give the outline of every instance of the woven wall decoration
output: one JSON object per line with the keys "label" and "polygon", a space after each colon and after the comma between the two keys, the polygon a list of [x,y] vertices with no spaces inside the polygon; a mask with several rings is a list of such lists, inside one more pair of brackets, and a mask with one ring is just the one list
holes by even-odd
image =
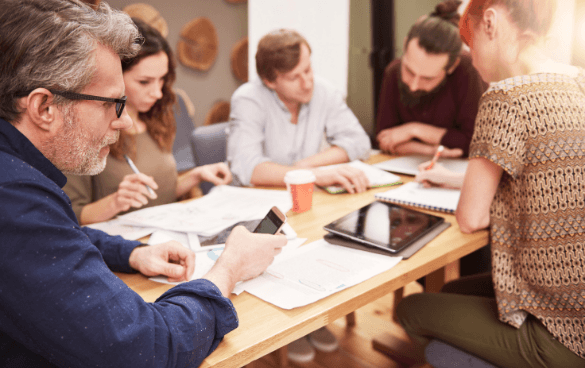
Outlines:
{"label": "woven wall decoration", "polygon": [[204,125],[211,125],[217,123],[225,122],[229,121],[230,107],[230,103],[224,100],[220,100],[215,102],[211,109],[207,112],[205,120]]}
{"label": "woven wall decoration", "polygon": [[136,4],[131,4],[126,7],[122,10],[132,17],[139,18],[160,32],[162,36],[166,38],[169,32],[168,25],[166,21],[161,15],[157,9],[150,5],[142,3],[134,3]]}
{"label": "woven wall decoration", "polygon": [[102,0],[81,0],[88,4],[92,6],[92,8],[96,9],[98,8],[101,1]]}
{"label": "woven wall decoration", "polygon": [[206,71],[211,67],[217,58],[218,50],[218,39],[216,30],[213,24],[208,18],[200,17],[192,20],[183,27],[180,34],[180,39],[177,46],[177,52],[179,61],[184,65],[191,68],[199,70]]}
{"label": "woven wall decoration", "polygon": [[248,81],[248,37],[245,37],[237,42],[232,48],[230,56],[231,64],[231,68],[234,75],[238,80],[244,83]]}

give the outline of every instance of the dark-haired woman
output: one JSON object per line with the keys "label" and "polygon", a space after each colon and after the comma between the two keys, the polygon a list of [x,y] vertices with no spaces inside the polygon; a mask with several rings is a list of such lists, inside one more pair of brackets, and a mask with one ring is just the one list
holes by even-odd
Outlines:
{"label": "dark-haired woman", "polygon": [[[142,49],[136,57],[123,61],[122,66],[127,98],[126,108],[134,123],[133,127],[125,131],[121,131],[118,142],[110,146],[110,154],[107,159],[106,169],[98,175],[92,177],[68,175],[68,180],[64,190],[69,196],[80,224],[89,224],[110,219],[123,212],[133,209],[170,203],[188,192],[202,181],[210,181],[217,185],[230,183],[232,177],[228,167],[222,163],[197,167],[182,175],[178,175],[172,149],[176,129],[173,112],[175,97],[172,88],[175,78],[175,65],[172,52],[168,44],[158,31],[137,19],[133,19],[144,39]],[[127,154],[134,162],[140,173],[134,173],[124,158]],[[148,192],[146,185],[153,189],[154,193]]]}
{"label": "dark-haired woman", "polygon": [[470,56],[462,51],[462,44],[457,26],[459,18],[457,11],[460,1],[448,0],[437,5],[434,12],[419,19],[410,29],[404,42],[404,52],[401,58],[390,63],[386,69],[380,93],[376,128],[379,147],[384,151],[396,154],[418,154],[433,155],[439,145],[444,145],[443,157],[467,156],[480,97],[487,87],[472,65]]}
{"label": "dark-haired woman", "polygon": [[[461,35],[470,47],[474,65],[485,80],[493,83],[481,98],[474,136],[470,148],[470,162],[464,178],[456,216],[460,229],[466,233],[489,227],[492,251],[492,275],[461,279],[445,285],[442,293],[413,295],[400,302],[397,312],[402,325],[413,338],[423,344],[433,338],[445,341],[501,367],[585,367],[585,154],[583,146],[585,138],[585,75],[582,69],[553,61],[546,53],[546,36],[551,26],[556,3],[552,0],[471,0],[461,22]],[[444,171],[440,170],[435,177],[428,175],[423,180],[443,183]],[[457,185],[456,181],[447,181],[448,185]]]}

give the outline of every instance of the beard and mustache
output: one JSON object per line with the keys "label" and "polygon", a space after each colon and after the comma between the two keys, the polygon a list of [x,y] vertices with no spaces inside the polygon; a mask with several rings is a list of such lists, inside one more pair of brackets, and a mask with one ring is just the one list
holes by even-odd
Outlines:
{"label": "beard and mustache", "polygon": [[429,91],[419,90],[412,92],[408,86],[403,82],[401,69],[399,69],[398,88],[399,90],[400,100],[406,107],[411,108],[418,105],[424,105],[428,103],[434,99],[436,95],[438,95],[446,84],[447,76],[439,83],[436,87]]}
{"label": "beard and mustache", "polygon": [[65,174],[86,175],[96,175],[102,172],[105,168],[107,155],[102,158],[99,157],[101,149],[114,143],[118,140],[120,132],[116,131],[113,136],[93,137],[82,126],[80,121],[72,106],[67,106],[63,108],[64,122],[63,126],[59,134],[49,141],[43,143],[47,147],[44,151],[47,158],[54,163],[57,168]]}

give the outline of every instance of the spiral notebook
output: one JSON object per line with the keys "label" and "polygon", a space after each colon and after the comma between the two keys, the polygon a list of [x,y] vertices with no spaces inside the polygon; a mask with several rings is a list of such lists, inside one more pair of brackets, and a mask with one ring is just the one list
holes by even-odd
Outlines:
{"label": "spiral notebook", "polygon": [[454,213],[457,207],[460,195],[460,190],[456,189],[449,189],[436,187],[424,188],[419,183],[413,182],[409,182],[395,189],[389,190],[375,195],[376,199],[381,201],[417,207],[437,211],[449,213]]}

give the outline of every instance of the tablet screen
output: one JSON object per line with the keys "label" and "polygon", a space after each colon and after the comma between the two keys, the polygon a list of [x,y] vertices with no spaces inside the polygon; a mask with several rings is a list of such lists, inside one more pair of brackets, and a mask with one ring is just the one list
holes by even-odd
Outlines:
{"label": "tablet screen", "polygon": [[444,218],[402,207],[398,205],[384,202],[374,202],[325,226],[324,229],[332,233],[342,236],[392,252],[397,252],[415,241],[443,222]]}

